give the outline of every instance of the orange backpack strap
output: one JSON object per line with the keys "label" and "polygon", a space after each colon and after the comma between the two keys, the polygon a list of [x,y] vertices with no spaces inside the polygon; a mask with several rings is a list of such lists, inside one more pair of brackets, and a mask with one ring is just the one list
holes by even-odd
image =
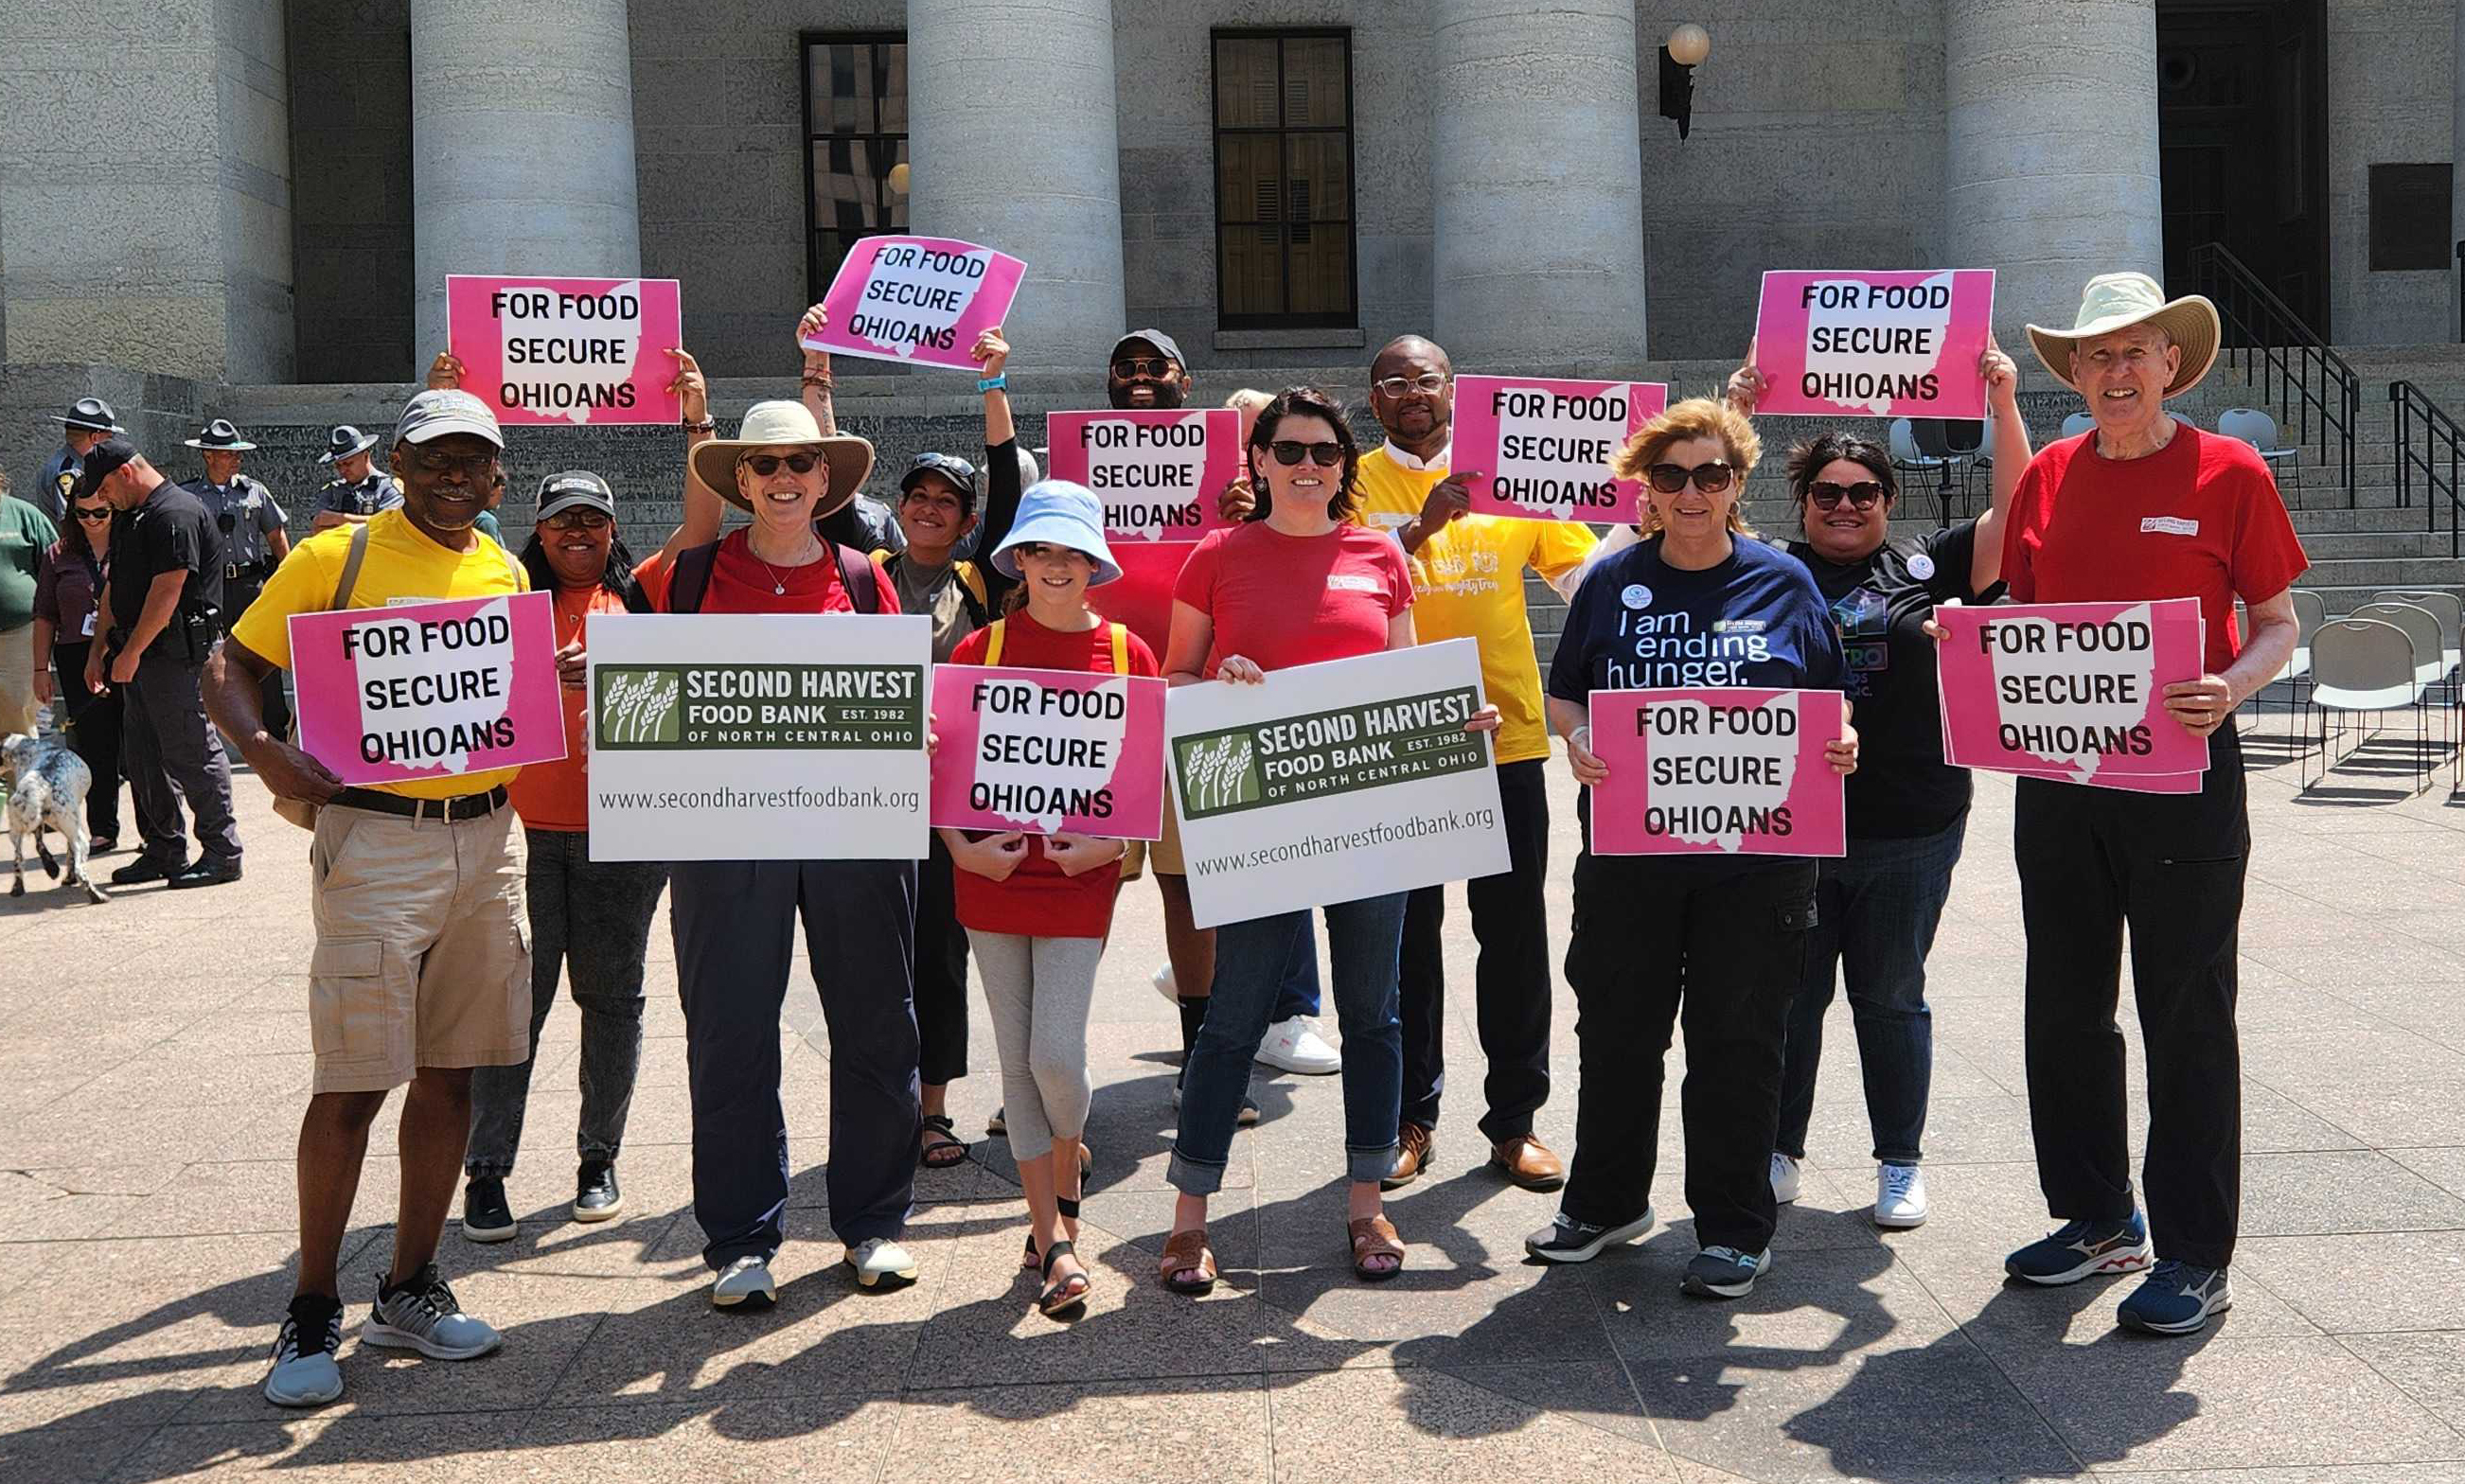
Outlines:
{"label": "orange backpack strap", "polygon": [[1117,676],[1126,676],[1128,672],[1128,652],[1126,628],[1122,624],[1116,622],[1110,625],[1111,653],[1113,671]]}
{"label": "orange backpack strap", "polygon": [[988,635],[984,664],[988,667],[998,666],[1001,662],[1004,648],[1006,620],[996,620],[987,628]]}

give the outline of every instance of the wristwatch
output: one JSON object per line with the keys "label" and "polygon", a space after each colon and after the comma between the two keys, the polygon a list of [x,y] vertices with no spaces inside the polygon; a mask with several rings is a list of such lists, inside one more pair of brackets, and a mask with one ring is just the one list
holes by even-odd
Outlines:
{"label": "wristwatch", "polygon": [[687,432],[711,432],[716,431],[716,421],[708,416],[697,422],[686,422],[681,425]]}

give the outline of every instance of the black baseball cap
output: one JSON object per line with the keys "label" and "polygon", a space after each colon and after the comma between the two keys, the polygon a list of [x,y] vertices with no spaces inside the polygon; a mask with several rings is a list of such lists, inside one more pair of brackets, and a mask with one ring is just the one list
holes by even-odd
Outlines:
{"label": "black baseball cap", "polygon": [[972,515],[979,496],[978,474],[974,466],[966,460],[936,452],[925,452],[915,456],[910,468],[900,479],[899,488],[902,497],[911,492],[919,479],[927,475],[936,475],[951,483],[959,494],[963,513]]}
{"label": "black baseball cap", "polygon": [[589,471],[570,470],[551,475],[542,481],[538,495],[536,519],[544,521],[571,508],[582,507],[596,510],[612,519],[617,515],[612,489],[603,477]]}
{"label": "black baseball cap", "polygon": [[79,500],[92,498],[104,479],[135,459],[139,452],[125,436],[113,435],[95,445],[84,456],[79,476],[73,497]]}
{"label": "black baseball cap", "polygon": [[1168,335],[1159,329],[1145,328],[1133,331],[1121,337],[1115,344],[1108,359],[1107,364],[1121,356],[1125,347],[1137,343],[1144,343],[1166,357],[1176,365],[1187,371],[1188,364],[1177,343]]}

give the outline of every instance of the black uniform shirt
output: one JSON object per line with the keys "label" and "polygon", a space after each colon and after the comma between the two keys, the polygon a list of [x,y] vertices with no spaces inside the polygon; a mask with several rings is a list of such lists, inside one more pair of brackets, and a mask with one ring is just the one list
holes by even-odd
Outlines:
{"label": "black uniform shirt", "polygon": [[[122,631],[134,631],[143,609],[153,578],[167,571],[184,570],[189,574],[183,588],[182,612],[219,608],[222,600],[222,544],[212,518],[194,495],[166,479],[152,490],[143,503],[115,522],[110,575],[112,622]],[[179,644],[178,614],[157,642]]]}

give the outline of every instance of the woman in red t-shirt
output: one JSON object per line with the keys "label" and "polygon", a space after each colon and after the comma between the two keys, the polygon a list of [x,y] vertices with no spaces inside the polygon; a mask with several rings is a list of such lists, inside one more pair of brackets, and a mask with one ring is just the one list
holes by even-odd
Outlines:
{"label": "woman in red t-shirt", "polygon": [[[1251,483],[1263,498],[1245,524],[1210,534],[1189,556],[1177,583],[1166,677],[1175,687],[1207,681],[1260,684],[1267,671],[1413,647],[1412,587],[1405,555],[1390,536],[1350,523],[1358,452],[1342,407],[1316,388],[1293,388],[1276,396],[1256,417],[1247,446]],[[1300,910],[1219,926],[1212,997],[1185,1068],[1180,1124],[1167,1178],[1181,1191],[1160,1270],[1165,1286],[1178,1293],[1206,1293],[1217,1274],[1204,1233],[1208,1198],[1219,1187],[1251,1063],[1265,1035],[1281,970],[1312,925]],[[1380,1182],[1392,1166],[1398,1128],[1402,1070],[1397,991],[1398,955],[1407,893],[1395,892],[1325,906],[1334,993],[1343,1035],[1346,1161],[1350,1176],[1347,1229],[1354,1270],[1362,1278],[1385,1278],[1401,1270],[1405,1249],[1383,1211]],[[1488,706],[1468,724],[1471,731],[1496,730],[1499,712]]]}
{"label": "woman in red t-shirt", "polygon": [[[1079,1150],[1092,1092],[1084,1043],[1096,975],[1111,919],[1125,841],[1067,832],[1033,837],[1020,831],[981,834],[946,829],[938,831],[955,864],[956,915],[969,934],[990,1008],[1002,1074],[1007,1135],[1033,1224],[1027,1252],[1048,1280],[1036,1303],[1048,1317],[1081,1311],[1092,1284],[1074,1249],[1078,1214]],[[1090,607],[1086,590],[1121,575],[1103,537],[1101,505],[1091,492],[1072,481],[1047,480],[1024,492],[1012,531],[989,557],[997,571],[1023,585],[1012,592],[1008,616],[964,639],[948,663],[1156,676],[1159,669],[1149,646]],[[1065,1174],[1072,1193],[1058,1192]]]}

